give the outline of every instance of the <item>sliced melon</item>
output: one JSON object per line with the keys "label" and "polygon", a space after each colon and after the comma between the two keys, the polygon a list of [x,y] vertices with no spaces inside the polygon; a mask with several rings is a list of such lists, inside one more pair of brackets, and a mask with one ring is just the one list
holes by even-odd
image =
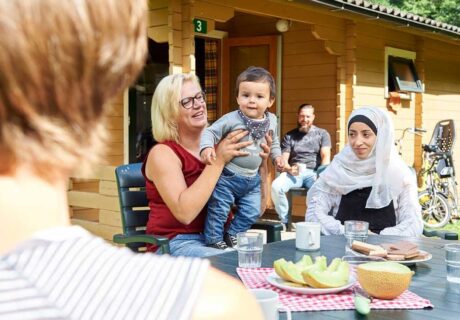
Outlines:
{"label": "sliced melon", "polygon": [[302,273],[305,282],[310,286],[316,288],[334,288],[343,286],[347,284],[349,280],[349,265],[347,261],[342,261],[338,258],[333,260],[329,267],[326,270],[310,269]]}
{"label": "sliced melon", "polygon": [[289,261],[285,264],[281,265],[282,270],[285,277],[284,279],[292,282],[298,283],[303,285],[307,285],[306,284],[301,274],[301,272],[299,268],[293,263]]}
{"label": "sliced melon", "polygon": [[287,263],[287,261],[283,258],[276,260],[273,264],[275,272],[280,278],[285,279],[286,279],[286,276],[284,274],[282,267],[281,267],[282,265]]}
{"label": "sliced melon", "polygon": [[313,265],[313,262],[310,256],[308,255],[304,255],[299,261],[295,263],[298,268],[302,271],[308,268]]}

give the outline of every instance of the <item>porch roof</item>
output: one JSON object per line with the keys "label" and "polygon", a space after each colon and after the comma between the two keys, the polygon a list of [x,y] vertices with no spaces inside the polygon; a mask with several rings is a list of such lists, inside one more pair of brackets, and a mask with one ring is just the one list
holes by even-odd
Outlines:
{"label": "porch roof", "polygon": [[378,4],[374,4],[364,0],[294,0],[295,2],[309,4],[314,3],[330,7],[333,10],[341,10],[353,12],[375,18],[393,22],[402,25],[426,30],[435,33],[439,33],[450,36],[456,40],[460,40],[460,27],[424,17],[415,14],[402,11],[398,9],[386,7]]}

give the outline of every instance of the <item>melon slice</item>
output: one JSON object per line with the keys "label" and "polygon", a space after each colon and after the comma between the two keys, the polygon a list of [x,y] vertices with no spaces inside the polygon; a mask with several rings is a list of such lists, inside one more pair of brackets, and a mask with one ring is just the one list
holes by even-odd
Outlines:
{"label": "melon slice", "polygon": [[316,288],[334,288],[343,286],[347,284],[349,280],[349,266],[348,262],[344,261],[339,258],[335,258],[326,270],[316,269],[312,268],[302,273],[305,282],[310,286]]}
{"label": "melon slice", "polygon": [[363,289],[370,295],[376,298],[383,299],[393,299],[397,297],[405,291],[409,287],[413,273],[407,266],[391,261],[387,261],[383,262],[373,262],[362,264],[357,267],[357,278]]}
{"label": "melon slice", "polygon": [[286,276],[284,274],[284,272],[281,266],[284,264],[285,264],[288,262],[283,258],[276,260],[273,264],[275,272],[280,278],[285,279],[286,279]]}
{"label": "melon slice", "polygon": [[290,261],[285,264],[281,265],[282,270],[285,277],[284,279],[292,282],[297,283],[304,285],[306,285],[306,284],[301,274],[301,273],[300,269],[292,262]]}
{"label": "melon slice", "polygon": [[307,269],[313,265],[313,262],[310,256],[308,255],[304,255],[299,261],[294,264],[302,271]]}

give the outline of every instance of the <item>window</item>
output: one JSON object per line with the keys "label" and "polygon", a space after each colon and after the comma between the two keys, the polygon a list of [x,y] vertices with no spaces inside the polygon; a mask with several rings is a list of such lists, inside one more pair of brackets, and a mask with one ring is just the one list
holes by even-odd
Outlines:
{"label": "window", "polygon": [[415,52],[395,48],[385,47],[385,98],[389,98],[391,92],[396,92],[401,99],[411,100],[411,92],[416,92],[420,93],[424,91],[422,83],[419,79],[414,62],[416,56]]}
{"label": "window", "polygon": [[415,66],[412,60],[398,57],[390,56],[388,61],[389,63],[389,81],[390,79],[389,87],[390,91],[407,92],[423,92],[422,86],[415,69]]}

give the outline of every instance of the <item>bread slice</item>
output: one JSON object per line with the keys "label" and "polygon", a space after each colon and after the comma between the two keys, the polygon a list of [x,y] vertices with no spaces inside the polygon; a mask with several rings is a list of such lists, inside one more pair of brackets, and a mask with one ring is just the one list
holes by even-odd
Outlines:
{"label": "bread slice", "polygon": [[407,241],[401,241],[394,243],[390,244],[390,248],[395,250],[406,251],[412,251],[413,249],[417,249],[418,245],[414,243]]}
{"label": "bread slice", "polygon": [[387,257],[387,251],[385,249],[381,248],[380,250],[371,250],[368,255],[371,256],[383,257],[383,258]]}
{"label": "bread slice", "polygon": [[405,256],[404,255],[388,254],[386,257],[387,260],[396,261],[403,261],[405,260]]}
{"label": "bread slice", "polygon": [[359,252],[364,253],[368,255],[372,251],[380,251],[384,250],[382,247],[355,240],[352,243],[351,249],[352,249]]}

